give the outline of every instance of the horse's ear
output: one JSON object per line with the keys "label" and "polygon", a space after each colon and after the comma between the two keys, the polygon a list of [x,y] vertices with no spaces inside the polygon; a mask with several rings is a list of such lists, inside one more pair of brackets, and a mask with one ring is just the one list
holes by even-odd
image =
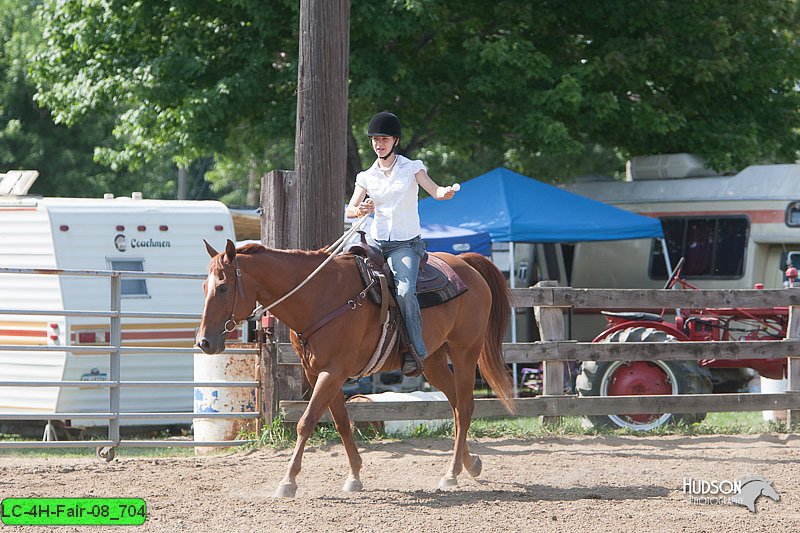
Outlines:
{"label": "horse's ear", "polygon": [[225,253],[227,258],[229,262],[233,262],[236,256],[236,247],[232,240],[228,239],[226,245]]}
{"label": "horse's ear", "polygon": [[203,241],[205,245],[207,251],[211,257],[212,258],[217,257],[218,253],[204,238]]}

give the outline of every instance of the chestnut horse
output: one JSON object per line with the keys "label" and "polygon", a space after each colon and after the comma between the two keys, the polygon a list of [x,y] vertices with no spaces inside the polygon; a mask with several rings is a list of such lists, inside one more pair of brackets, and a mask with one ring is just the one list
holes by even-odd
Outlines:
{"label": "chestnut horse", "polygon": [[[294,497],[305,445],[325,410],[329,409],[346,451],[350,469],[343,491],[361,491],[360,471],[362,463],[353,435],[341,387],[348,378],[359,374],[369,362],[381,335],[378,306],[359,296],[364,286],[352,256],[344,253],[336,256],[297,292],[270,310],[292,330],[292,344],[300,357],[305,375],[313,388],[311,398],[297,425],[297,441],[286,475],[278,486],[275,497]],[[466,283],[468,290],[453,300],[422,310],[424,341],[429,353],[424,362],[424,375],[431,384],[445,394],[453,410],[455,441],[452,461],[438,487],[455,486],[463,467],[475,478],[481,471],[480,457],[469,453],[466,437],[473,411],[473,390],[477,366],[508,410],[513,411],[511,376],[502,358],[501,345],[510,313],[510,293],[503,275],[487,258],[477,254],[454,255],[437,253]],[[223,352],[226,332],[251,313],[257,303],[268,306],[302,283],[330,255],[323,251],[280,250],[250,243],[238,249],[230,239],[221,254],[205,243],[212,260],[204,287],[205,303],[196,344],[207,355]],[[295,332],[307,331],[348,301],[352,303],[341,315],[326,323],[302,344]],[[398,369],[402,363],[396,348],[380,371]]]}

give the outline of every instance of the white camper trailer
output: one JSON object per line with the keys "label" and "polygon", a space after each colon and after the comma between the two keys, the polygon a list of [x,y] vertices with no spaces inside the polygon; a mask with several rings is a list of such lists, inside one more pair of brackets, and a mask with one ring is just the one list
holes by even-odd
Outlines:
{"label": "white camper trailer", "polygon": [[[684,256],[683,277],[700,288],[754,288],[758,283],[767,288],[782,288],[786,282],[784,273],[789,263],[800,267],[800,165],[788,164],[751,166],[734,175],[719,175],[705,168],[701,159],[688,154],[638,157],[632,160],[627,181],[599,180],[581,180],[563,187],[568,190],[637,213],[659,218],[663,224],[669,256],[673,265]],[[584,288],[662,288],[667,278],[662,245],[657,240],[641,240],[575,244],[571,281],[572,286]],[[601,319],[594,319],[590,325],[576,316],[572,326],[576,338],[587,339],[600,332],[605,324]]]}
{"label": "white camper trailer", "polygon": [[[206,272],[209,258],[201,240],[206,239],[219,250],[235,232],[227,207],[216,201],[187,201],[145,200],[136,194],[131,198],[82,199],[0,195],[0,266],[18,268],[139,271],[200,274]],[[109,311],[111,298],[109,278],[0,273],[0,309]],[[25,316],[0,314],[0,345],[30,345],[39,346],[80,345],[99,346],[109,344],[109,318],[80,316]],[[108,380],[109,355],[78,354],[67,351],[0,351],[0,375],[4,381]],[[123,278],[121,312],[199,313],[203,305],[202,280]],[[81,412],[108,412],[109,389],[79,388],[0,387],[0,412],[13,413]],[[122,346],[192,347],[197,323],[192,320],[122,318]],[[122,380],[193,380],[193,359],[191,355],[170,355],[154,352],[122,357],[121,376]],[[122,388],[121,412],[192,412],[192,388]],[[75,425],[107,424],[107,420],[81,421]]]}

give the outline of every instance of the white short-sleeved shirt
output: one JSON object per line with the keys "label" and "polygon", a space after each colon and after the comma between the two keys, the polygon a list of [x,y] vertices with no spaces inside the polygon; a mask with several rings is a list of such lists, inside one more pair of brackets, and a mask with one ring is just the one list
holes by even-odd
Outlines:
{"label": "white short-sleeved shirt", "polygon": [[410,160],[400,155],[396,155],[397,160],[388,176],[378,168],[378,160],[368,169],[358,174],[356,178],[356,184],[364,188],[372,199],[375,205],[374,220],[371,226],[370,235],[374,240],[390,240],[395,241],[408,240],[420,235],[421,231],[418,209],[418,192],[419,188],[415,175],[421,170],[427,170],[421,160]]}

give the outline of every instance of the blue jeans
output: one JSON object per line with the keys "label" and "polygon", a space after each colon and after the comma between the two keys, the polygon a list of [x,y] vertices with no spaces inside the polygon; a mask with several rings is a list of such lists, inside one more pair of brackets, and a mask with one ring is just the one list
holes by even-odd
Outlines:
{"label": "blue jeans", "polygon": [[399,310],[402,315],[410,341],[421,358],[425,357],[427,353],[423,340],[420,309],[416,293],[416,286],[420,261],[425,251],[425,244],[419,236],[406,241],[376,241],[381,250],[394,276]]}

